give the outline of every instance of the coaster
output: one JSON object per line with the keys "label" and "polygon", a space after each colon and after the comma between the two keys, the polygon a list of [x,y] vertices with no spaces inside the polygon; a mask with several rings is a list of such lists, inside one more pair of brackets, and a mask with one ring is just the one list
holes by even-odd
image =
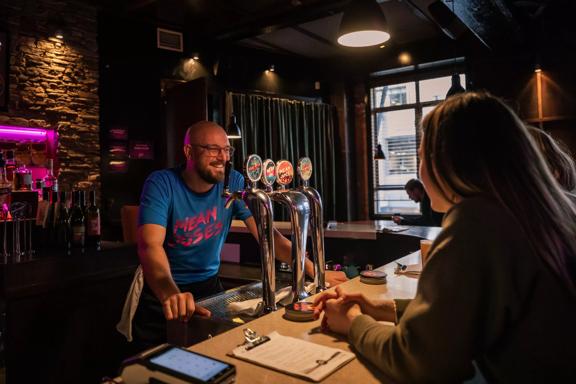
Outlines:
{"label": "coaster", "polygon": [[369,284],[386,284],[387,282],[387,278],[386,280],[387,275],[386,273],[381,271],[367,270],[368,271],[364,271],[360,272],[360,280],[362,283]]}
{"label": "coaster", "polygon": [[289,304],[285,307],[285,311],[284,318],[291,321],[303,322],[310,321],[314,320],[314,307],[312,303],[306,302],[297,302]]}

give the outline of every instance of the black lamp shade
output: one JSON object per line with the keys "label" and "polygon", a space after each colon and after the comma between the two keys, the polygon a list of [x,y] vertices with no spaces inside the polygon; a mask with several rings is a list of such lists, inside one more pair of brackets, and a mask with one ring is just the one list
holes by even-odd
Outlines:
{"label": "black lamp shade", "polygon": [[466,92],[466,91],[463,87],[460,82],[460,78],[459,74],[453,74],[452,77],[452,84],[446,95],[446,98],[457,94]]}
{"label": "black lamp shade", "polygon": [[387,22],[379,4],[374,0],[352,0],[344,10],[340,26],[338,38],[338,43],[345,46],[352,47],[366,47],[381,44],[391,38],[387,26]]}
{"label": "black lamp shade", "polygon": [[385,160],[386,158],[382,148],[381,144],[378,144],[377,147],[374,157],[375,160]]}
{"label": "black lamp shade", "polygon": [[242,135],[241,134],[241,130],[238,124],[237,125],[236,116],[232,115],[230,119],[230,122],[226,129],[227,135],[229,139],[241,139]]}

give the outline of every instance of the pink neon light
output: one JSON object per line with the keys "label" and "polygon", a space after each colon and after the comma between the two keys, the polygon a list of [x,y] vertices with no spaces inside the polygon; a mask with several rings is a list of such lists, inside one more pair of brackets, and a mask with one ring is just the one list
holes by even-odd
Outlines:
{"label": "pink neon light", "polygon": [[47,134],[47,130],[40,128],[30,128],[18,127],[4,126],[0,126],[0,139],[18,140],[33,139],[45,139]]}

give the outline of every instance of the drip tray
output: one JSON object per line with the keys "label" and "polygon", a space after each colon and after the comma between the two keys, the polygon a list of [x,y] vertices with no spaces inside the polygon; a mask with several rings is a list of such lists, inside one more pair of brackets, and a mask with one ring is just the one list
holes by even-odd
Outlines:
{"label": "drip tray", "polygon": [[226,320],[231,320],[238,315],[236,315],[227,311],[227,305],[231,303],[252,299],[262,298],[262,282],[255,282],[228,290],[202,300],[198,304],[210,310],[212,314],[212,318]]}

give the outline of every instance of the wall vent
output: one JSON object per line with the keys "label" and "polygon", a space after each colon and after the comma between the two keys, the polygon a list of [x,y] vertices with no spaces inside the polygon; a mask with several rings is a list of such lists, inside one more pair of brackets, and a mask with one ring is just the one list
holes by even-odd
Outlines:
{"label": "wall vent", "polygon": [[157,47],[161,49],[170,50],[172,51],[183,52],[183,34],[179,32],[160,28],[157,28]]}

